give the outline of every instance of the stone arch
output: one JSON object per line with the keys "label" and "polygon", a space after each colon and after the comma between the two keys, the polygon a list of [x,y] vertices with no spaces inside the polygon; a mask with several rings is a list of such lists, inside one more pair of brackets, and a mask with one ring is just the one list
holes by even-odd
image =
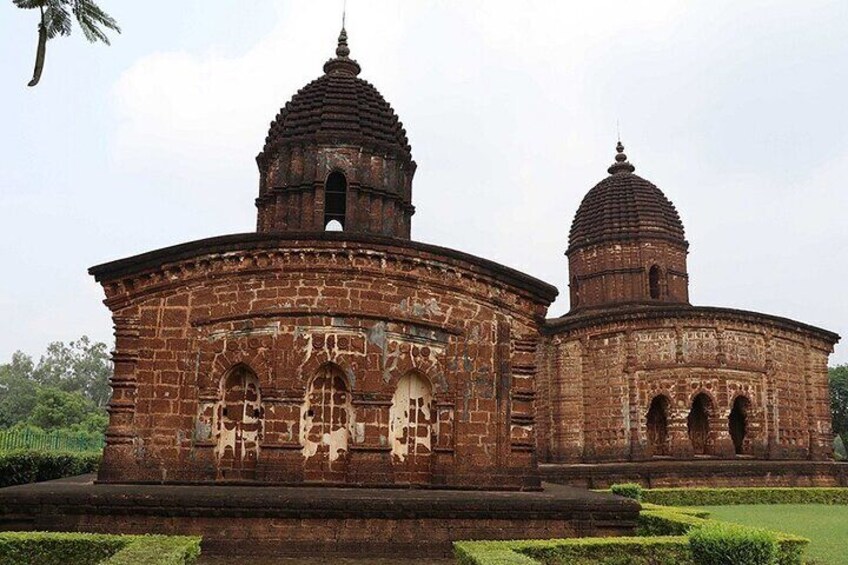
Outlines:
{"label": "stone arch", "polygon": [[336,471],[341,469],[346,461],[354,422],[351,389],[343,369],[334,363],[324,363],[315,373],[308,384],[305,402],[301,407],[300,430],[300,441],[304,458],[317,460],[326,464],[327,471]]}
{"label": "stone arch", "polygon": [[649,284],[649,295],[651,299],[662,299],[662,271],[659,265],[654,264],[650,267],[648,276]]}
{"label": "stone arch", "polygon": [[646,428],[649,446],[653,456],[666,456],[670,454],[670,448],[669,421],[671,402],[670,398],[664,394],[660,394],[653,397],[650,404],[646,417]]}
{"label": "stone arch", "polygon": [[323,225],[325,230],[331,222],[337,222],[341,226],[341,230],[345,230],[345,225],[347,202],[348,183],[345,174],[339,170],[334,170],[328,176],[325,183],[324,200],[324,218]]}
{"label": "stone arch", "polygon": [[746,395],[738,395],[734,399],[728,420],[729,433],[734,446],[735,454],[740,455],[746,454],[749,450],[746,440],[749,435],[750,418],[751,408],[751,402]]}
{"label": "stone arch", "polygon": [[409,371],[398,380],[390,407],[389,430],[393,458],[399,462],[420,457],[429,457],[432,447],[432,433],[434,412],[433,405],[433,386],[423,374],[417,371]]}
{"label": "stone arch", "polygon": [[710,422],[713,416],[715,409],[715,404],[711,396],[706,391],[702,391],[693,396],[690,406],[691,406],[689,414],[687,418],[687,430],[692,446],[695,455],[707,455],[712,453],[712,432]]}
{"label": "stone arch", "polygon": [[258,377],[251,367],[243,363],[238,363],[225,372],[220,380],[219,399],[215,415],[215,453],[217,464],[217,475],[219,479],[254,479],[259,456],[259,443],[261,438],[263,423],[260,386]]}

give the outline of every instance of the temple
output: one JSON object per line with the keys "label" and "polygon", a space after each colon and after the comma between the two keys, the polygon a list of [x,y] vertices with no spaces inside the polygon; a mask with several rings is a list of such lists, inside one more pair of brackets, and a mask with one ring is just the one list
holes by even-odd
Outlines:
{"label": "temple", "polygon": [[[335,56],[324,65],[324,74],[298,91],[273,120],[260,155],[256,231],[191,242],[96,266],[89,270],[104,289],[115,327],[113,395],[100,483],[316,484],[373,487],[397,486],[538,490],[543,479],[589,485],[581,473],[639,479],[658,482],[683,473],[689,482],[708,481],[701,464],[707,460],[757,462],[744,484],[802,481],[833,485],[844,479],[814,461],[830,461],[832,441],[827,385],[827,359],[839,337],[831,332],[783,318],[738,310],[690,305],[686,261],[689,246],[678,213],[659,188],[637,175],[620,142],[609,174],[587,193],[572,222],[567,253],[570,311],[560,318],[545,318],[558,292],[552,285],[486,259],[411,240],[415,164],[403,125],[379,92],[362,78],[342,29]],[[774,474],[775,463],[795,474]]]}

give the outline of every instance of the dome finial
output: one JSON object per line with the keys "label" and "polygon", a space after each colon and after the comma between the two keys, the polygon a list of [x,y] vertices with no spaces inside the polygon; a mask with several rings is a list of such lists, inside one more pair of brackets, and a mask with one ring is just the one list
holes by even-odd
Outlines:
{"label": "dome finial", "polygon": [[342,27],[338,39],[337,47],[335,52],[336,57],[326,62],[324,66],[324,72],[330,74],[347,74],[357,76],[361,70],[360,66],[353,60],[349,58],[350,52],[347,42],[347,34],[345,26],[346,12],[346,7],[343,11],[342,22]]}
{"label": "dome finial", "polygon": [[608,168],[608,173],[612,174],[631,173],[635,171],[635,167],[627,161],[627,156],[624,152],[624,147],[619,138],[616,147],[615,163]]}

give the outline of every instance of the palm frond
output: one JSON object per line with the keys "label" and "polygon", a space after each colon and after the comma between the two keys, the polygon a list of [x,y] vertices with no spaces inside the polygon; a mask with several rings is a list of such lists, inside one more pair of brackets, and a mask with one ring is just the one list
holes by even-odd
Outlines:
{"label": "palm frond", "polygon": [[115,19],[102,10],[93,0],[69,0],[72,4],[72,10],[85,36],[90,42],[101,41],[109,45],[110,41],[108,37],[100,26],[116,31],[118,33],[122,32]]}
{"label": "palm frond", "polygon": [[48,5],[44,12],[44,25],[46,29],[48,39],[52,39],[60,35],[66,36],[71,34],[73,21],[70,13],[66,7],[59,3],[54,2]]}
{"label": "palm frond", "polygon": [[50,2],[50,0],[12,0],[14,5],[19,8],[24,9],[32,9],[43,8],[47,6]]}

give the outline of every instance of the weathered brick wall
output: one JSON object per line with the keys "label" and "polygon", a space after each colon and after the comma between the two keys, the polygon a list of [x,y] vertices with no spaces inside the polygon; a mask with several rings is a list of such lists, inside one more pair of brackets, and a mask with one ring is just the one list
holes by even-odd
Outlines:
{"label": "weathered brick wall", "polygon": [[[627,310],[594,318],[588,315],[570,327],[565,322],[548,337],[540,365],[546,374],[540,377],[540,396],[550,397],[549,405],[540,405],[539,430],[540,451],[550,462],[613,461],[642,460],[658,454],[687,459],[695,456],[734,457],[739,453],[752,457],[778,459],[829,459],[831,435],[827,398],[827,358],[833,346],[831,338],[772,317],[721,309],[680,308],[663,314],[627,316]],[[733,421],[740,422],[739,412],[744,412],[744,434],[737,434],[738,447],[730,430],[733,407],[737,406]],[[703,424],[693,414],[693,401],[702,394]],[[648,422],[653,400],[666,408],[655,410],[654,416],[665,423]],[[702,435],[701,443],[690,435]]]}
{"label": "weathered brick wall", "polygon": [[254,242],[223,251],[182,252],[133,270],[132,266],[100,274],[116,324],[116,388],[101,481],[192,481],[237,480],[378,484],[412,483],[474,487],[532,487],[537,485],[534,419],[535,382],[539,325],[555,289],[484,261],[442,255],[437,247],[346,241],[341,235],[312,241],[280,240],[263,248]]}
{"label": "weathered brick wall", "polygon": [[345,232],[363,232],[409,238],[414,208],[411,203],[412,180],[416,165],[408,159],[393,157],[361,147],[342,147],[303,143],[287,145],[271,158],[260,162],[260,191],[257,200],[257,232],[324,231],[325,183],[331,172],[338,171],[343,173],[348,183]]}
{"label": "weathered brick wall", "polygon": [[[622,240],[581,247],[569,252],[569,272],[571,276],[571,310],[607,305],[648,301],[688,303],[688,278],[686,262],[687,251],[685,245],[658,239],[622,239]],[[649,271],[654,264],[660,268],[659,287],[659,298],[651,299],[649,284]]]}

